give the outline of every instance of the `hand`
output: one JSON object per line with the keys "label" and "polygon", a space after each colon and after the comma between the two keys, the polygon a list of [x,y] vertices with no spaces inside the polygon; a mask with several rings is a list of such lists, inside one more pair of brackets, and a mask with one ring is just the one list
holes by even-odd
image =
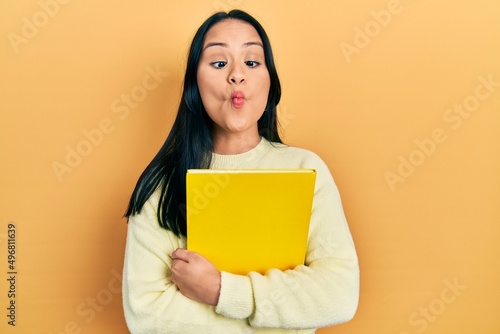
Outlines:
{"label": "hand", "polygon": [[220,286],[221,278],[220,273],[213,264],[204,257],[198,253],[179,248],[169,255],[173,260],[171,268],[172,273],[171,280],[178,288],[183,295],[193,300],[213,306],[217,306],[220,290]]}

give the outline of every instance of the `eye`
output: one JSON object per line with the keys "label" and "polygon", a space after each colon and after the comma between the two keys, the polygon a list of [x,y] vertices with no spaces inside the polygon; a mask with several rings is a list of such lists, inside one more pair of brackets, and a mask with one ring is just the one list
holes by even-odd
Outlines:
{"label": "eye", "polygon": [[261,63],[256,61],[245,61],[245,63],[248,67],[253,68],[257,67],[261,65]]}
{"label": "eye", "polygon": [[222,61],[215,61],[217,62],[213,62],[209,64],[211,65],[217,69],[221,69],[225,67],[227,63],[228,62]]}

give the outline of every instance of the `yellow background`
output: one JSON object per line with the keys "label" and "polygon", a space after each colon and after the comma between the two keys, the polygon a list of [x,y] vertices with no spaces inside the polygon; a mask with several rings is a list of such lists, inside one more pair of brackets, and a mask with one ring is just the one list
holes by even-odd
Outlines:
{"label": "yellow background", "polygon": [[[500,289],[500,130],[500,2],[493,0],[459,1],[402,0],[336,1],[207,0],[191,1],[3,0],[0,4],[0,111],[0,271],[1,333],[126,333],[119,290],[127,222],[121,217],[138,176],[162,144],[176,112],[188,44],[200,23],[217,9],[243,8],[260,20],[270,35],[283,85],[283,96],[280,111],[285,142],[310,149],[323,156],[336,179],[360,258],[361,294],[359,309],[353,321],[317,333],[370,333],[393,334],[434,333],[499,333]],[[7,224],[14,221],[17,231],[17,327],[7,326]],[[86,155],[67,157],[72,149]],[[121,99],[132,96],[128,106]],[[94,134],[92,144],[85,135]]]}

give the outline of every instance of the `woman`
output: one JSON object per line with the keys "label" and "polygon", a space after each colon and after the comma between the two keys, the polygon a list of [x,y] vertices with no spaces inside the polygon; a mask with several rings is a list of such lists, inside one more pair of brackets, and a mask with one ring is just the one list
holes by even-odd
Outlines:
{"label": "woman", "polygon": [[[123,299],[126,320],[131,333],[230,333],[314,333],[316,328],[348,321],[353,317],[357,307],[359,288],[359,276],[356,252],[344,215],[338,191],[328,169],[322,160],[312,152],[282,144],[277,129],[276,107],[280,99],[281,90],[268,37],[259,23],[245,12],[234,10],[228,13],[219,12],[207,19],[196,33],[189,52],[182,96],[176,119],[166,142],[141,176],[133,193],[126,215],[129,219],[123,281]],[[245,276],[218,271],[213,264],[199,254],[186,250],[185,174],[188,168],[315,168],[317,175],[305,265],[286,271],[271,269],[264,275],[252,272]]]}

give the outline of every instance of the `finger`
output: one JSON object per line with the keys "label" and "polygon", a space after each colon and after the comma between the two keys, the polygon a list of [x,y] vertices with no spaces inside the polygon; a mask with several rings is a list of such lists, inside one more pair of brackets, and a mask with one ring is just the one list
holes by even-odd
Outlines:
{"label": "finger", "polygon": [[181,259],[174,259],[171,266],[171,270],[172,272],[177,274],[178,275],[186,271],[186,267],[188,264],[189,263]]}
{"label": "finger", "polygon": [[179,287],[179,282],[180,284],[183,280],[185,269],[181,267],[184,267],[182,266],[187,264],[184,261],[180,260],[175,260],[172,265],[171,269],[171,273],[170,280]]}
{"label": "finger", "polygon": [[177,248],[175,251],[170,254],[170,257],[174,260],[181,260],[189,263],[190,258],[191,260],[192,254],[193,252],[181,248]]}
{"label": "finger", "polygon": [[184,263],[188,263],[189,262],[181,258],[175,257],[175,255],[171,254],[173,255],[169,255],[172,261],[171,263],[171,267],[175,265],[175,264],[180,262]]}

